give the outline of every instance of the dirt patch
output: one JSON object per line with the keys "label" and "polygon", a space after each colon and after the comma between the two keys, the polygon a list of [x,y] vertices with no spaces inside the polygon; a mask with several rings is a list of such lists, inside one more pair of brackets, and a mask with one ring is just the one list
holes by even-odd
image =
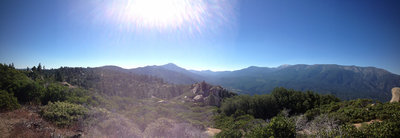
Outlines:
{"label": "dirt patch", "polygon": [[222,131],[220,129],[212,128],[207,128],[207,129],[206,133],[210,136],[214,136]]}
{"label": "dirt patch", "polygon": [[368,124],[368,125],[372,123],[378,122],[382,122],[382,120],[376,119],[374,120],[372,120],[368,122],[358,123],[353,124],[356,128],[360,128],[362,125],[363,124]]}
{"label": "dirt patch", "polygon": [[61,84],[70,88],[77,88],[77,87],[72,85],[67,82],[61,82]]}

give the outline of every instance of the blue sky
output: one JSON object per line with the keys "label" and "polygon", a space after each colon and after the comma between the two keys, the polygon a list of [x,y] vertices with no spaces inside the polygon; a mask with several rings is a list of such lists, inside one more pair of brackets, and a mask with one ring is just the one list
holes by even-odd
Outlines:
{"label": "blue sky", "polygon": [[[366,66],[372,66],[385,69],[396,74],[400,74],[400,2],[396,0],[287,0],[242,0],[236,1],[224,0],[217,2],[213,0],[196,0],[203,3],[205,7],[199,15],[201,20],[195,23],[190,20],[183,25],[173,26],[164,25],[162,29],[150,25],[146,26],[137,26],[141,22],[120,21],[121,17],[113,17],[119,15],[123,15],[122,19],[131,19],[129,14],[108,14],[107,10],[112,3],[99,0],[86,1],[72,0],[68,1],[60,0],[40,0],[34,1],[0,0],[0,63],[13,63],[20,68],[32,67],[40,62],[48,68],[57,68],[61,66],[86,67],[93,67],[107,65],[115,65],[128,68],[150,65],[159,65],[171,62],[188,69],[234,70],[252,66],[275,67],[284,64],[332,64]],[[114,4],[123,1],[128,0],[114,0]],[[191,29],[198,27],[195,31]]]}

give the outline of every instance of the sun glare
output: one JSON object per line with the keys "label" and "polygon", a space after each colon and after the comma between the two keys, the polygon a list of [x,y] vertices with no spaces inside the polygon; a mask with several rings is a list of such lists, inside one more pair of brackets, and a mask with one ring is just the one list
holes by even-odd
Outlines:
{"label": "sun glare", "polygon": [[171,32],[186,35],[201,34],[204,32],[214,32],[221,26],[226,26],[227,21],[233,17],[232,13],[234,0],[230,1],[222,0],[115,0],[103,6],[105,7],[104,13],[107,19],[117,25],[117,27],[125,31],[136,32],[149,32],[147,31],[165,32],[169,33]]}
{"label": "sun glare", "polygon": [[135,25],[135,28],[149,28],[161,30],[168,29],[177,29],[186,25],[191,24],[199,24],[203,22],[203,17],[205,16],[207,8],[203,0],[128,0],[124,1],[118,1],[112,4],[111,11],[108,12],[119,22],[127,24],[131,24]]}

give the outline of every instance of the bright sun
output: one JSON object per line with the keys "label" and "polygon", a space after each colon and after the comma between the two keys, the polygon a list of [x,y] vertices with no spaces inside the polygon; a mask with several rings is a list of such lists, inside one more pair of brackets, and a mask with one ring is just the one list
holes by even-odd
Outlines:
{"label": "bright sun", "polygon": [[119,1],[117,0],[111,4],[111,8],[109,8],[108,14],[122,25],[134,25],[133,28],[148,28],[161,30],[168,29],[178,29],[185,26],[190,25],[199,25],[204,22],[203,20],[207,13],[207,9],[206,3],[202,0],[125,0]]}
{"label": "bright sun", "polygon": [[152,37],[155,36],[183,38],[189,37],[190,38],[214,35],[224,29],[230,29],[235,23],[235,10],[236,0],[109,0],[96,3],[97,7],[94,13],[96,18],[95,23],[102,23],[106,25],[110,25],[117,30],[135,34],[136,38],[142,36],[148,36]]}

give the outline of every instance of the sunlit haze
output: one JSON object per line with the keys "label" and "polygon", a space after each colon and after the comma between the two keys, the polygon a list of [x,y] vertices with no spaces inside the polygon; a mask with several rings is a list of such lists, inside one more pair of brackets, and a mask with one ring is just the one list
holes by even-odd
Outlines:
{"label": "sunlit haze", "polygon": [[254,138],[271,137],[284,138],[307,137],[400,137],[400,0],[0,0],[0,137],[75,137],[99,138],[104,137],[139,138]]}
{"label": "sunlit haze", "polygon": [[378,1],[373,0],[357,1],[314,0],[302,1],[252,0],[114,0],[109,1],[95,0],[72,0],[66,1],[54,0],[21,1],[9,0],[1,0],[0,5],[0,63],[14,63],[16,67],[21,68],[31,67],[40,63],[44,64],[47,68],[57,68],[61,66],[84,67],[95,67],[107,65],[113,65],[129,68],[172,63],[188,69],[221,71],[222,70],[235,70],[252,66],[275,67],[284,64],[337,64],[341,65],[372,66],[385,69],[396,74],[400,74],[399,54],[400,48],[400,15],[399,1],[390,0]]}

